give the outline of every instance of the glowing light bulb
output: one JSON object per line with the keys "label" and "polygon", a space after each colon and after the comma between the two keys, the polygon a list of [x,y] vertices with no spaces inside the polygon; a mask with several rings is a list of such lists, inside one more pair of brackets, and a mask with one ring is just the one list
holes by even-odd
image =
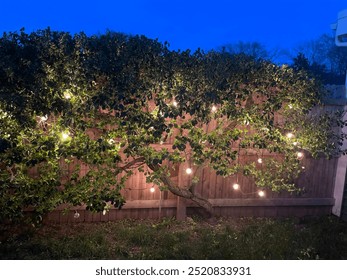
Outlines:
{"label": "glowing light bulb", "polygon": [[297,157],[299,160],[303,159],[304,155],[302,152],[297,152]]}
{"label": "glowing light bulb", "polygon": [[262,158],[258,158],[257,162],[260,164],[264,163],[263,162]]}
{"label": "glowing light bulb", "polygon": [[151,187],[150,190],[151,193],[154,193],[155,192],[155,188],[153,187]]}
{"label": "glowing light bulb", "polygon": [[186,173],[189,174],[187,175],[192,174],[192,172],[193,172],[191,168],[187,168],[186,171]]}
{"label": "glowing light bulb", "polygon": [[178,102],[174,100],[172,103],[173,106],[176,107],[178,106]]}
{"label": "glowing light bulb", "polygon": [[296,146],[298,145],[298,142],[294,141],[296,142],[293,142],[293,145]]}
{"label": "glowing light bulb", "polygon": [[64,98],[68,100],[72,98],[72,96],[70,90],[66,90],[64,93]]}
{"label": "glowing light bulb", "polygon": [[261,190],[261,191],[258,192],[258,194],[260,197],[264,197],[265,196],[265,192]]}
{"label": "glowing light bulb", "polygon": [[67,141],[70,137],[70,133],[68,132],[62,132],[61,137],[62,141]]}
{"label": "glowing light bulb", "polygon": [[294,107],[292,106],[294,105],[290,104],[287,106],[291,109]]}
{"label": "glowing light bulb", "polygon": [[162,140],[158,143],[161,145],[165,144],[164,143],[164,141]]}
{"label": "glowing light bulb", "polygon": [[290,132],[286,134],[286,137],[290,139],[294,137],[294,134]]}
{"label": "glowing light bulb", "polygon": [[107,212],[105,208],[102,213],[104,215],[106,215]]}
{"label": "glowing light bulb", "polygon": [[211,110],[213,113],[217,111],[217,108],[214,104],[211,109]]}
{"label": "glowing light bulb", "polygon": [[80,214],[76,211],[74,214],[74,218],[76,219],[80,217]]}
{"label": "glowing light bulb", "polygon": [[300,167],[303,169],[301,170],[305,170],[305,166]]}
{"label": "glowing light bulb", "polygon": [[234,183],[232,187],[233,187],[234,190],[239,190],[240,189],[240,185],[238,183]]}

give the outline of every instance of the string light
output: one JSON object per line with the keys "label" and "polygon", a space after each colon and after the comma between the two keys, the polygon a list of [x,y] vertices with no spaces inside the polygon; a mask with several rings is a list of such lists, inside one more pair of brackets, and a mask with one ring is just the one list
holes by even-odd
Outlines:
{"label": "string light", "polygon": [[293,145],[296,146],[298,145],[298,142],[294,141],[296,142],[293,142]]}
{"label": "string light", "polygon": [[105,208],[102,213],[104,215],[106,215],[107,211]]}
{"label": "string light", "polygon": [[178,102],[174,100],[173,100],[172,104],[175,108],[176,107],[178,106]]}
{"label": "string light", "polygon": [[294,137],[294,134],[290,132],[289,131],[286,135],[288,139],[289,138],[290,139]]}
{"label": "string light", "polygon": [[217,111],[217,108],[214,104],[211,109],[211,110],[213,113]]}
{"label": "string light", "polygon": [[66,141],[69,140],[70,136],[70,133],[68,132],[62,132],[61,137],[62,141]]}
{"label": "string light", "polygon": [[265,196],[265,192],[262,190],[261,189],[258,193],[258,194],[260,197],[264,197]]}
{"label": "string light", "polygon": [[304,155],[302,152],[297,152],[297,157],[299,160],[303,159]]}
{"label": "string light", "polygon": [[240,189],[240,185],[238,183],[234,183],[232,187],[233,187],[234,190],[239,190]]}
{"label": "string light", "polygon": [[68,90],[67,89],[64,93],[64,98],[68,100],[72,98],[71,92]]}
{"label": "string light", "polygon": [[303,169],[301,170],[305,170],[305,166],[300,167]]}
{"label": "string light", "polygon": [[287,106],[291,109],[294,107],[292,106],[294,105],[290,104]]}
{"label": "string light", "polygon": [[247,195],[256,194],[254,193],[258,194],[259,197],[265,197],[266,194],[265,191],[261,190],[255,192],[251,192],[247,193],[243,192],[240,185],[238,183],[234,183],[232,186],[235,191],[240,191],[243,195]]}
{"label": "string light", "polygon": [[193,172],[191,168],[188,168],[187,167],[186,172],[188,175],[192,174],[192,172]]}
{"label": "string light", "polygon": [[264,163],[263,162],[262,158],[258,158],[257,162],[260,164]]}
{"label": "string light", "polygon": [[155,188],[153,187],[151,187],[150,190],[151,193],[154,193],[155,192]]}
{"label": "string light", "polygon": [[74,217],[76,219],[78,219],[80,216],[80,214],[76,211],[75,210]]}

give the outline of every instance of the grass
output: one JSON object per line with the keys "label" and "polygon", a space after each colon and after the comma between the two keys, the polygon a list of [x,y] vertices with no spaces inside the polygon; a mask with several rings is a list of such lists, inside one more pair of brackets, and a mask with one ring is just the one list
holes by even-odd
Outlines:
{"label": "grass", "polygon": [[186,222],[179,222],[173,219],[164,219],[160,221],[140,221],[126,220],[114,222],[55,225],[45,225],[38,228],[28,228],[22,231],[15,227],[0,226],[0,259],[347,259],[347,224],[334,217],[325,217],[317,219],[301,220],[288,219],[284,220],[262,219],[220,219],[216,224],[212,225],[200,220],[190,219]]}

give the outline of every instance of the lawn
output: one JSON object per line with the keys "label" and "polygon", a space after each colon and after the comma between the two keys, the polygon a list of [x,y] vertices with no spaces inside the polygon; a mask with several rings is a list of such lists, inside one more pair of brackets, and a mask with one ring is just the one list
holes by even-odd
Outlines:
{"label": "lawn", "polygon": [[330,216],[317,219],[248,219],[219,219],[215,224],[210,224],[197,218],[190,218],[185,222],[180,222],[173,219],[164,219],[159,221],[147,220],[143,221],[125,220],[115,222],[54,225],[44,225],[37,228],[29,227],[24,230],[18,227],[0,226],[0,259],[347,259],[347,223],[342,222],[335,217]]}

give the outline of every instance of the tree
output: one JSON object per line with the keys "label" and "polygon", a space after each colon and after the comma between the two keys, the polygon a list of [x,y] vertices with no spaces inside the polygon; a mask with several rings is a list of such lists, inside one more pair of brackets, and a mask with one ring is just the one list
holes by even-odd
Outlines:
{"label": "tree", "polygon": [[298,53],[297,58],[296,56],[293,60],[293,66],[294,70],[301,71],[299,70],[309,71],[310,65],[309,61],[308,60],[303,53]]}
{"label": "tree", "polygon": [[[269,62],[242,55],[214,52],[169,51],[166,45],[142,36],[131,36],[111,32],[98,36],[89,37],[82,33],[73,36],[65,32],[57,32],[48,29],[26,34],[22,29],[20,33],[5,33],[0,39],[0,191],[1,219],[22,218],[24,209],[31,207],[38,216],[52,210],[60,204],[81,205],[92,211],[107,211],[113,205],[120,209],[125,201],[120,192],[126,181],[135,169],[145,172],[148,181],[175,194],[192,200],[212,214],[214,209],[209,202],[194,190],[199,176],[192,178],[190,186],[179,186],[170,179],[171,166],[186,162],[196,175],[202,167],[208,166],[216,170],[220,176],[229,176],[241,172],[245,175],[252,177],[259,188],[268,188],[274,190],[295,190],[294,179],[301,171],[300,159],[304,152],[329,155],[336,151],[336,143],[341,140],[335,133],[330,116],[308,115],[309,110],[320,102],[320,90],[314,79],[310,79],[302,72],[296,72],[287,66],[279,67]],[[262,164],[265,168],[259,169],[256,163],[242,163],[238,161],[241,150],[261,153],[265,150],[282,156],[266,160]],[[208,133],[204,128],[211,122],[216,122],[216,128]],[[88,166],[88,172],[81,177],[79,170],[83,166]],[[175,138],[171,145],[159,145],[171,137]],[[284,117],[278,121],[278,114]]]}
{"label": "tree", "polygon": [[254,42],[248,42],[238,41],[240,42],[227,44],[218,48],[220,52],[225,52],[234,55],[244,55],[248,57],[250,57],[256,60],[268,60],[273,61],[277,59],[282,54],[280,53],[284,52],[277,49],[269,50],[261,43],[256,41]]}
{"label": "tree", "polygon": [[339,83],[340,77],[337,76],[332,73],[327,71],[326,66],[323,64],[319,64],[315,62],[311,64],[308,59],[307,59],[303,53],[298,53],[297,57],[294,58],[292,67],[297,71],[306,71],[309,77],[314,78],[320,81],[324,84],[334,84]]}
{"label": "tree", "polygon": [[311,69],[314,72],[322,79],[324,83],[335,84],[344,84],[347,67],[346,56],[347,58],[347,50],[344,48],[340,48],[335,45],[335,40],[333,36],[327,34],[323,34],[317,39],[308,41],[303,43],[297,47],[297,58],[300,54],[305,56],[307,59]]}

